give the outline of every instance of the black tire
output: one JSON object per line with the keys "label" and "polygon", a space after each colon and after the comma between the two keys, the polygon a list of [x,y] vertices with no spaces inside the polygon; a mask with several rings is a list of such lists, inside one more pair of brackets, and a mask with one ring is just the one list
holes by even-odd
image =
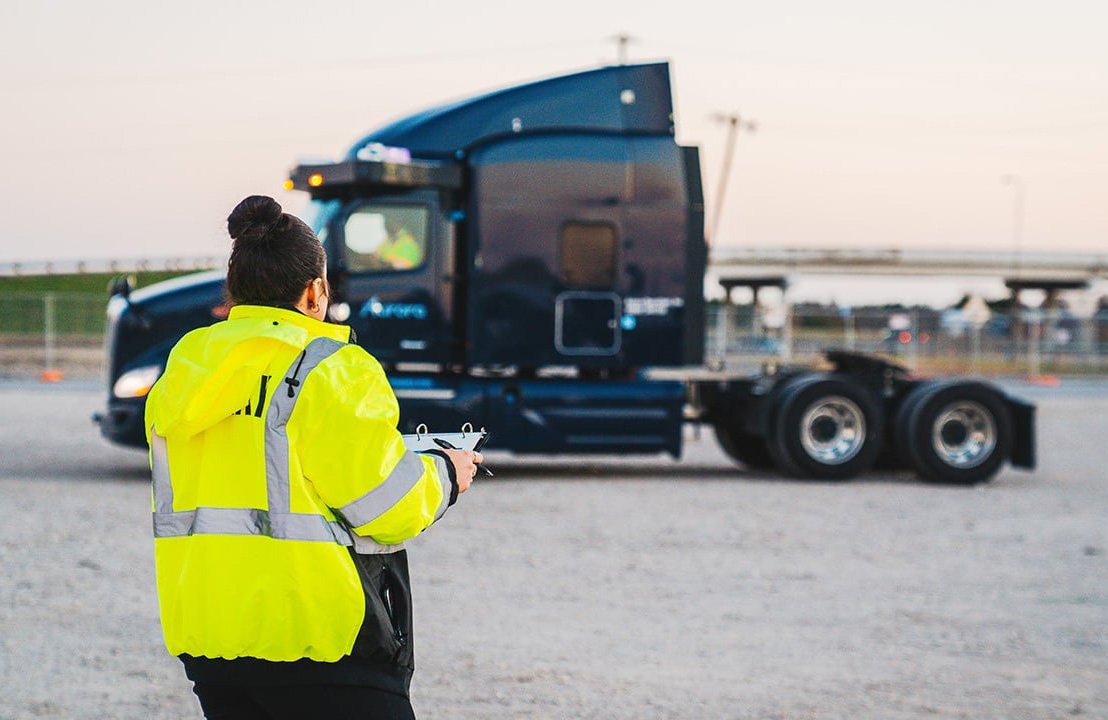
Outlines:
{"label": "black tire", "polygon": [[728,456],[747,468],[755,470],[767,470],[774,468],[774,462],[767,447],[764,439],[747,433],[717,424],[714,429],[718,443]]}
{"label": "black tire", "polygon": [[924,479],[933,482],[968,485],[985,482],[993,478],[1010,455],[1013,438],[1012,420],[1006,403],[999,392],[985,384],[974,382],[940,382],[924,385],[914,390],[898,412],[896,420],[896,444],[901,454],[906,457],[911,468]]}
{"label": "black tire", "polygon": [[892,449],[900,459],[901,463],[908,469],[919,474],[912,459],[908,427],[908,418],[915,410],[920,401],[934,389],[942,386],[944,381],[927,381],[921,383],[911,390],[907,396],[896,409],[891,430],[893,437]]}
{"label": "black tire", "polygon": [[866,472],[872,467],[881,449],[884,435],[884,420],[881,406],[871,392],[863,385],[849,376],[840,374],[815,374],[799,378],[786,387],[777,398],[771,417],[768,448],[779,470],[792,476],[828,480],[846,480]]}

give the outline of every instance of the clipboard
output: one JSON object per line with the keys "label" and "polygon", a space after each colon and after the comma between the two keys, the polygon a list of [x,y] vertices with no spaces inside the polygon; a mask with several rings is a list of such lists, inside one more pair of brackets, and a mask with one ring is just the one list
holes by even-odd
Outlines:
{"label": "clipboard", "polygon": [[489,433],[484,429],[474,430],[470,423],[466,423],[458,432],[430,432],[425,424],[419,424],[414,434],[402,434],[402,438],[410,451],[441,450],[442,446],[436,443],[436,439],[447,442],[455,448],[465,450],[480,451]]}

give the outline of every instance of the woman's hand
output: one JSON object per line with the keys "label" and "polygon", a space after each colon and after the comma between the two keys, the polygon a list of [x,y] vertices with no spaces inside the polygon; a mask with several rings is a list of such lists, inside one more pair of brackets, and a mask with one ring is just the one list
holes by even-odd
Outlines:
{"label": "woman's hand", "polygon": [[466,492],[469,488],[477,472],[477,464],[483,461],[482,453],[466,450],[442,450],[449,458],[454,467],[459,494]]}

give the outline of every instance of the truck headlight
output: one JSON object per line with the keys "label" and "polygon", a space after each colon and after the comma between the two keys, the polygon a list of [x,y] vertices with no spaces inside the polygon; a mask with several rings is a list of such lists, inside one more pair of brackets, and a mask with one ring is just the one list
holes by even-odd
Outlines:
{"label": "truck headlight", "polygon": [[160,375],[162,367],[156,365],[140,367],[123,373],[116,381],[113,387],[113,395],[118,398],[136,398],[146,396]]}

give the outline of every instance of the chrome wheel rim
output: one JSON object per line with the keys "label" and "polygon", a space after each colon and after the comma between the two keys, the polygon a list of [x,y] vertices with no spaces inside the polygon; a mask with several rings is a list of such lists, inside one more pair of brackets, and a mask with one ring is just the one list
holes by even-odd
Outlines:
{"label": "chrome wheel rim", "polygon": [[958,468],[973,468],[983,463],[992,455],[997,443],[996,423],[992,413],[979,403],[966,400],[961,400],[948,405],[940,412],[932,426],[932,442],[934,451],[943,462],[950,466]]}
{"label": "chrome wheel rim", "polygon": [[828,396],[811,405],[804,414],[800,428],[800,441],[805,452],[813,459],[824,465],[839,465],[847,462],[856,456],[865,444],[866,424],[864,413],[856,403],[844,396]]}

